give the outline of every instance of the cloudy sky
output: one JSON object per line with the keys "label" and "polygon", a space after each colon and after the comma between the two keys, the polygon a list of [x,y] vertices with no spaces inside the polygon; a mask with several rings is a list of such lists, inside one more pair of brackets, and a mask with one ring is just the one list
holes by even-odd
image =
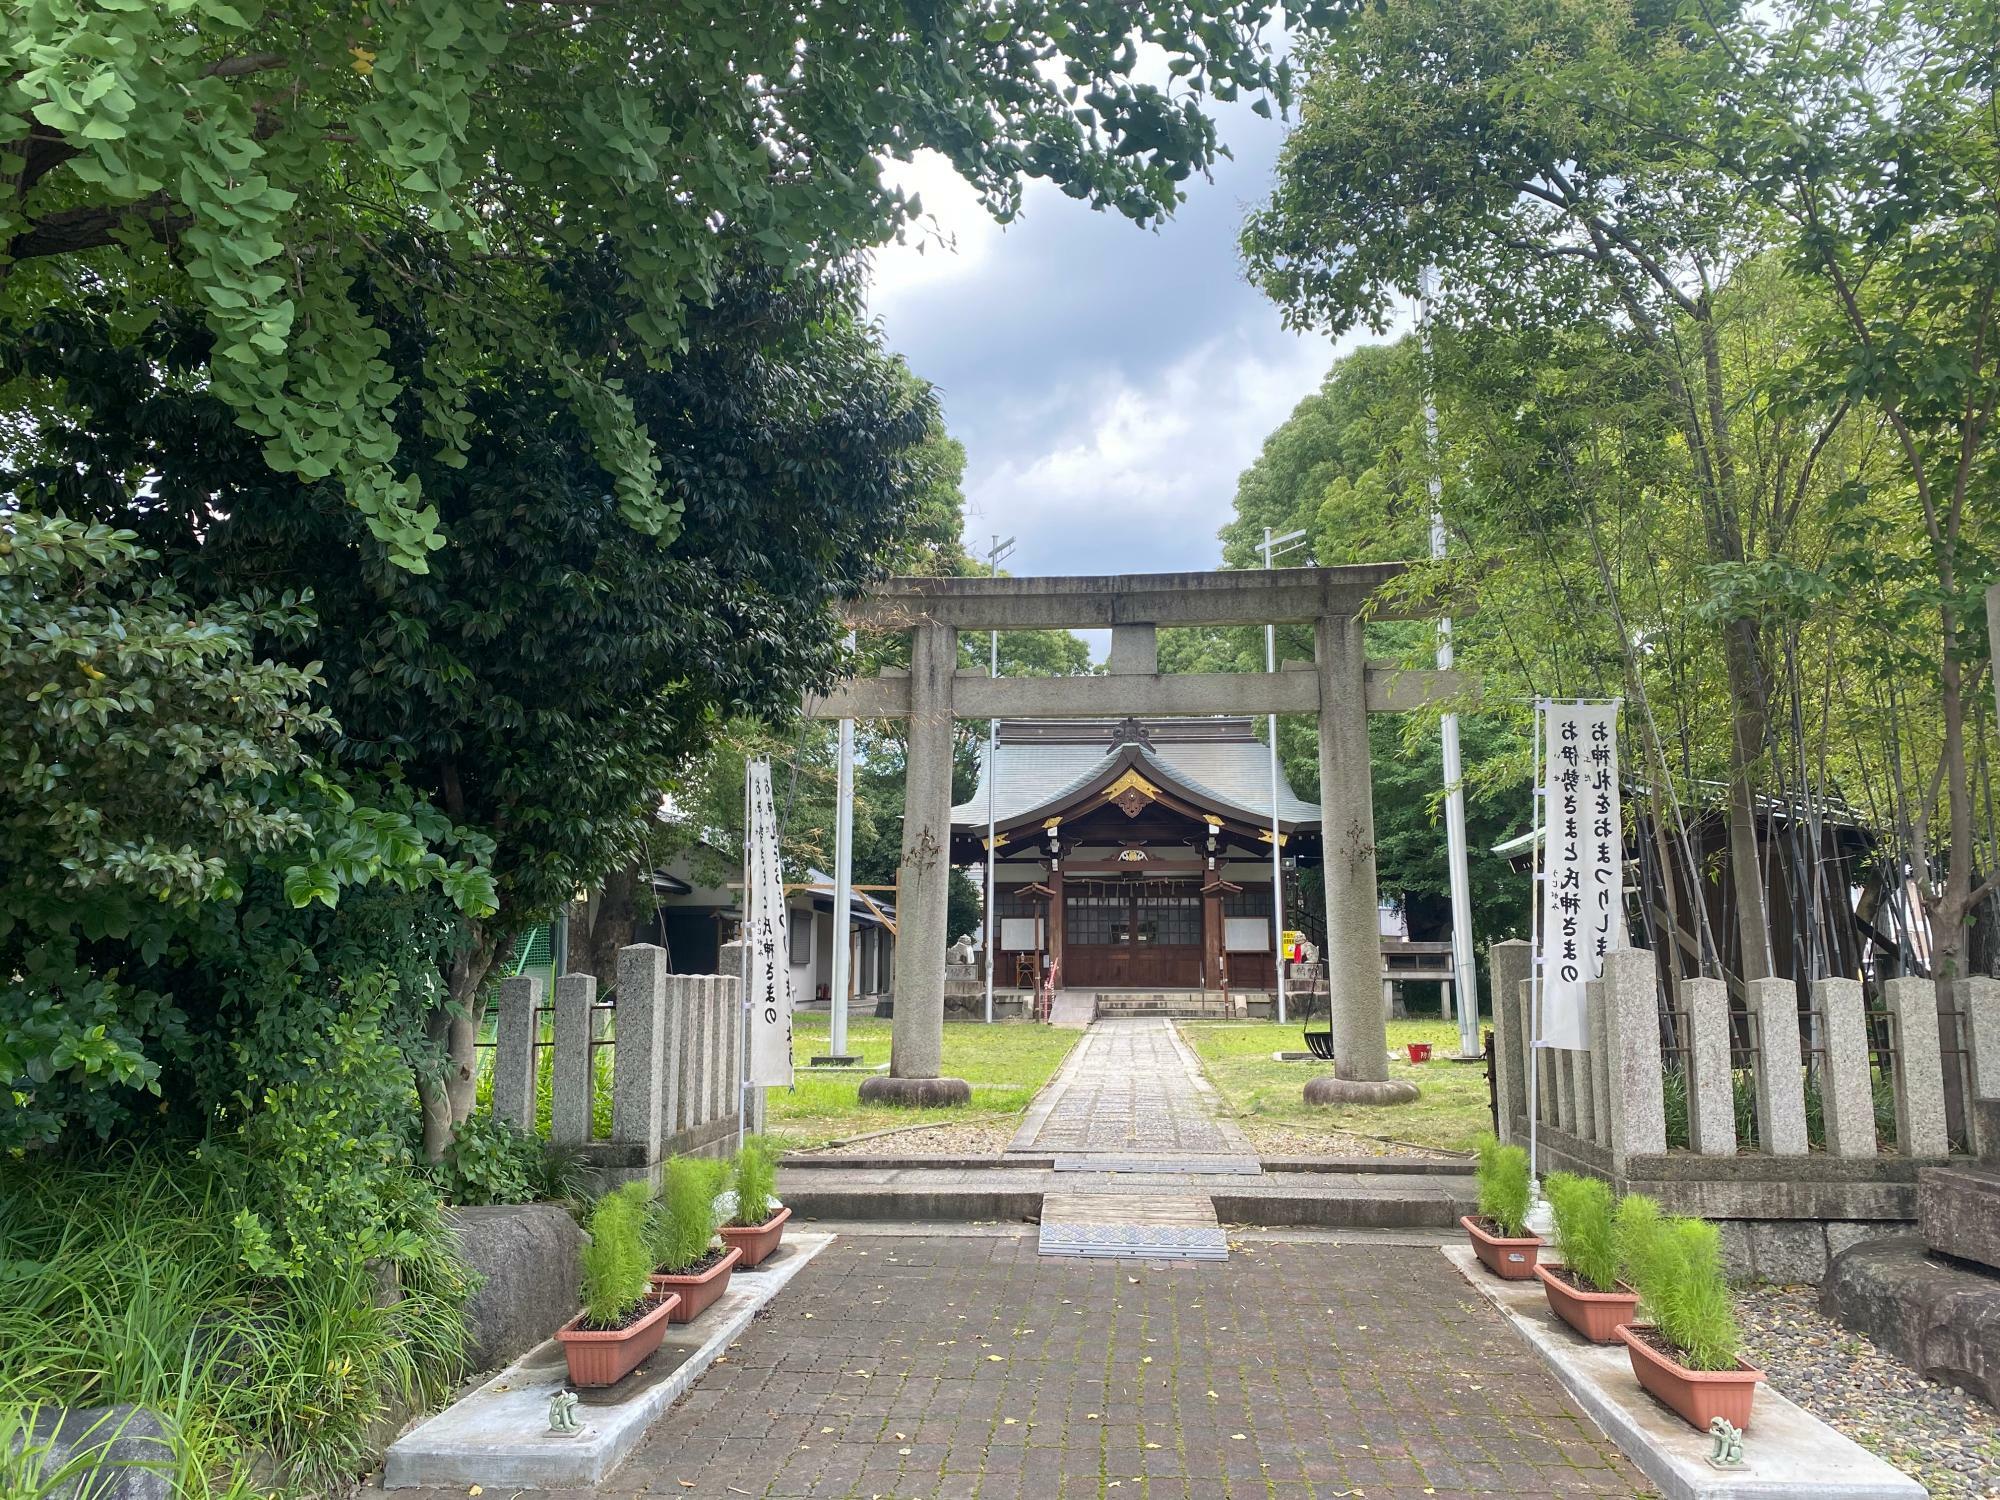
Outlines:
{"label": "cloudy sky", "polygon": [[991,532],[1019,538],[1006,569],[1018,575],[1206,568],[1220,560],[1216,529],[1229,517],[1238,474],[1256,455],[1264,438],[1323,377],[1335,350],[1327,338],[1287,333],[1274,306],[1244,280],[1235,245],[1242,218],[1267,192],[1283,128],[1236,105],[1218,119],[1235,160],[1219,162],[1212,181],[1195,180],[1176,218],[1154,233],[1035,185],[1020,220],[1004,230],[985,217],[950,169],[937,158],[897,170],[956,245],[892,246],[879,254],[871,303],[893,347],[940,390],[950,429],[967,447],[968,547],[983,556]]}

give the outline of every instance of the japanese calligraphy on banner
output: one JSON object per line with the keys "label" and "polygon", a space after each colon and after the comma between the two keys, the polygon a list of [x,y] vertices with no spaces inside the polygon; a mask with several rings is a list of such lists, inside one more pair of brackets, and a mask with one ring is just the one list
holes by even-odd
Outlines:
{"label": "japanese calligraphy on banner", "polygon": [[1544,875],[1540,965],[1542,984],[1539,1044],[1559,1049],[1582,1050],[1589,1046],[1585,983],[1602,976],[1604,955],[1619,941],[1622,881],[1622,830],[1616,744],[1617,705],[1551,703],[1544,706]]}
{"label": "japanese calligraphy on banner", "polygon": [[757,1086],[790,1087],[793,1083],[791,966],[788,951],[788,925],[769,761],[761,756],[746,762],[746,810],[745,929],[749,952],[749,1057],[747,1083]]}

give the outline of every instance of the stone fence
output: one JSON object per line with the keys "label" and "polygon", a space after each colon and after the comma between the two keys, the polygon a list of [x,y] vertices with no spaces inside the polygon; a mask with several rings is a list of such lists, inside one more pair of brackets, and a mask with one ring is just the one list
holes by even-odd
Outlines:
{"label": "stone fence", "polygon": [[[572,1150],[609,1185],[657,1175],[665,1157],[678,1154],[723,1154],[734,1149],[739,1127],[742,1070],[741,981],[735,974],[670,974],[664,948],[635,944],[619,950],[615,998],[600,1004],[594,975],[566,974],[556,980],[552,1007],[545,1005],[543,981],[537,975],[507,978],[498,987],[492,1082],[493,1113],[527,1131],[535,1130],[540,1075],[546,1066],[550,1092],[549,1137],[552,1145]],[[595,1134],[595,1101],[607,1073],[611,1107],[608,1139]],[[725,967],[741,947],[733,943],[723,950]]]}
{"label": "stone fence", "polygon": [[1492,947],[1497,1112],[1502,1139],[1526,1145],[1529,1133],[1528,1067],[1535,1066],[1541,1167],[1597,1174],[1619,1191],[1645,1191],[1670,1211],[1719,1220],[1734,1272],[1777,1280],[1816,1281],[1829,1256],[1857,1240],[1906,1227],[1916,1219],[1917,1169],[1962,1154],[2000,1154],[2000,980],[1974,978],[1952,984],[1944,1004],[1937,983],[1921,978],[1888,980],[1875,1008],[1858,980],[1824,979],[1812,984],[1807,1007],[1790,979],[1750,981],[1735,1004],[1722,980],[1681,979],[1674,1002],[1665,1005],[1654,954],[1631,948],[1607,955],[1604,978],[1589,985],[1588,1051],[1533,1050],[1529,1032],[1529,944],[1510,940]]}

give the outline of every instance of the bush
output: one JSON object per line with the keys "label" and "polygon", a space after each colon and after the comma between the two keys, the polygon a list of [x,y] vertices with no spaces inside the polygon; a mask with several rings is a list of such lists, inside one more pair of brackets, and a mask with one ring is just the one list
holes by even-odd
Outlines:
{"label": "bush", "polygon": [[1557,1172],[1546,1178],[1545,1189],[1554,1217],[1553,1242],[1562,1262],[1589,1290],[1603,1293],[1617,1290],[1620,1259],[1614,1224],[1614,1202],[1609,1186],[1595,1178]]}
{"label": "bush", "polygon": [[443,1158],[430,1169],[446,1202],[455,1205],[514,1204],[576,1197],[576,1158],[494,1116],[489,1110],[477,1110],[458,1126]]}
{"label": "bush", "polygon": [[650,1232],[652,1255],[657,1269],[664,1274],[683,1274],[704,1258],[717,1228],[714,1201],[722,1188],[728,1165],[720,1160],[674,1157],[665,1163],[663,1194],[653,1207]]}
{"label": "bush", "polygon": [[301,1277],[268,1277],[245,1266],[237,1221],[256,1173],[219,1140],[198,1151],[161,1145],[141,1152],[0,1162],[0,1410],[39,1402],[70,1406],[134,1403],[158,1411],[169,1432],[180,1500],[250,1492],[267,1455],[289,1488],[342,1493],[378,1456],[380,1422],[390,1409],[429,1407],[449,1394],[465,1363],[462,1306],[470,1287],[432,1205],[427,1219],[407,1221],[406,1256],[397,1264],[400,1297],[383,1305],[371,1269],[349,1256],[329,1256]]}
{"label": "bush", "polygon": [[647,1187],[644,1182],[633,1182],[601,1197],[592,1210],[587,1227],[591,1239],[582,1254],[583,1278],[582,1298],[586,1326],[599,1329],[619,1328],[650,1291],[650,1261],[646,1240]]}
{"label": "bush", "polygon": [[775,1214],[774,1199],[777,1168],[777,1148],[767,1137],[749,1137],[735,1160],[734,1181],[737,1202],[734,1224],[745,1226],[761,1226]]}
{"label": "bush", "polygon": [[1531,1173],[1527,1152],[1519,1146],[1504,1146],[1490,1133],[1479,1141],[1476,1171],[1479,1212],[1506,1237],[1520,1237],[1524,1232],[1531,1194]]}
{"label": "bush", "polygon": [[1739,1339],[1730,1290],[1721,1266],[1718,1229],[1701,1219],[1664,1217],[1652,1201],[1633,1194],[1620,1207],[1618,1229],[1630,1276],[1646,1311],[1680,1360],[1688,1369],[1703,1371],[1730,1370],[1737,1368]]}

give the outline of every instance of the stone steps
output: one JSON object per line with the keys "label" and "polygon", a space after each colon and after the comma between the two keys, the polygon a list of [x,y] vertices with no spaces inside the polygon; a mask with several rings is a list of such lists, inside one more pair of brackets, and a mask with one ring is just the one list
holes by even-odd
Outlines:
{"label": "stone steps", "polygon": [[1232,1014],[1231,1002],[1225,995],[1184,992],[1133,993],[1129,992],[1105,993],[1101,992],[1096,995],[1096,1014],[1101,1017],[1156,1016],[1179,1018],[1226,1018]]}

